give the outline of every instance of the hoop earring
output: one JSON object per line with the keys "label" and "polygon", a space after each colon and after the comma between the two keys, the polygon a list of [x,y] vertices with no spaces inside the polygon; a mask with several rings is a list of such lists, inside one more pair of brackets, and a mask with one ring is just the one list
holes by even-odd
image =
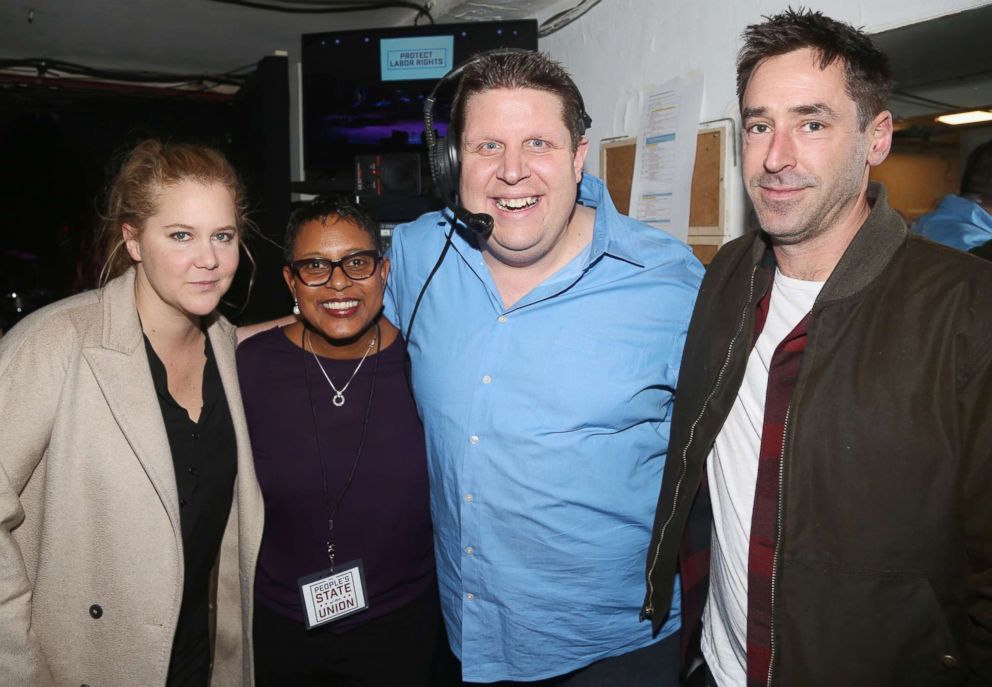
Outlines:
{"label": "hoop earring", "polygon": [[[116,244],[102,266],[98,280],[98,287],[104,287],[110,279],[118,276],[118,271],[115,267],[115,261],[119,250],[126,244],[122,237]],[[132,259],[131,264],[135,264]]]}

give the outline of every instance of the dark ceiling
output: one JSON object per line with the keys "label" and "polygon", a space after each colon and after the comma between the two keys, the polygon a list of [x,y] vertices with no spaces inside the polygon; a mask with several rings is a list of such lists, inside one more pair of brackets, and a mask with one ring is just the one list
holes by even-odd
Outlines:
{"label": "dark ceiling", "polygon": [[891,110],[897,118],[969,108],[982,108],[992,105],[992,4],[979,8],[872,35],[873,41],[890,57],[896,84]]}

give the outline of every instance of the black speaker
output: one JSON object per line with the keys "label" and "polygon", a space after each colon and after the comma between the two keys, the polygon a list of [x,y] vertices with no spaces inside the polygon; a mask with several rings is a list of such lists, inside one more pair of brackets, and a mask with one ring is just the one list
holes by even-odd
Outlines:
{"label": "black speaker", "polygon": [[[285,315],[291,301],[281,275],[283,257],[280,248],[291,208],[289,110],[289,67],[287,57],[269,55],[258,62],[256,70],[238,93],[234,106],[233,159],[245,183],[248,194],[252,220],[264,237],[246,237],[257,265],[253,281],[249,261],[244,259],[233,290],[226,299],[237,305],[224,313],[231,319],[241,323],[259,321]],[[240,307],[252,282],[249,299],[244,307]]]}
{"label": "black speaker", "polygon": [[242,123],[237,138],[239,171],[243,177],[249,192],[254,220],[263,233],[277,241],[281,241],[290,211],[290,151],[289,71],[288,58],[281,56],[266,56],[258,63],[257,67],[237,96],[237,105]]}
{"label": "black speaker", "polygon": [[418,196],[422,194],[421,168],[421,155],[414,153],[396,153],[392,154],[364,155],[355,157],[355,192],[360,196]]}

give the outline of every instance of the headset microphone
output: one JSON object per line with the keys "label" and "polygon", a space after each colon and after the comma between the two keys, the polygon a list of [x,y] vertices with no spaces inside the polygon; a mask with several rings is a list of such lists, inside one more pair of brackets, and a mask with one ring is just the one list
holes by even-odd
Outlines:
{"label": "headset microphone", "polygon": [[455,138],[450,132],[448,136],[436,138],[433,125],[433,109],[437,94],[443,84],[459,77],[465,67],[477,59],[475,58],[461,64],[439,80],[424,103],[425,138],[428,148],[428,159],[432,177],[444,203],[451,211],[456,219],[460,221],[481,238],[487,238],[492,231],[494,223],[493,216],[483,213],[472,213],[458,201],[458,185],[460,161]]}
{"label": "headset microphone", "polygon": [[482,238],[488,237],[492,232],[494,225],[494,219],[491,215],[484,213],[472,213],[459,204],[455,204],[451,209],[457,219],[461,221]]}
{"label": "headset microphone", "polygon": [[455,217],[481,238],[486,238],[492,232],[494,221],[492,216],[482,213],[472,213],[459,203],[458,199],[459,157],[455,136],[449,135],[438,139],[435,135],[433,127],[433,107],[437,92],[441,84],[460,74],[465,65],[463,64],[451,72],[438,83],[424,103],[425,136],[428,146],[429,165],[434,182],[444,203],[452,212]]}

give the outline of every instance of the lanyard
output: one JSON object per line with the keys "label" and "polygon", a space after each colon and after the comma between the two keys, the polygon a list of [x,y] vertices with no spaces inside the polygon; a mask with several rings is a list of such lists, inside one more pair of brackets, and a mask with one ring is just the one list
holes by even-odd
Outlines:
{"label": "lanyard", "polygon": [[328,536],[327,543],[327,553],[332,574],[335,564],[335,549],[334,532],[335,518],[339,508],[353,481],[364,450],[374,394],[381,348],[381,339],[378,321],[376,327],[376,356],[374,361],[369,396],[362,425],[359,446],[345,485],[332,506],[329,493],[324,459],[319,434],[316,410],[314,405],[309,373],[307,366],[306,351],[303,334],[301,334],[300,346],[304,356],[303,363],[308,397],[312,416],[314,433],[317,450],[317,459],[320,467],[325,504],[327,508]]}

